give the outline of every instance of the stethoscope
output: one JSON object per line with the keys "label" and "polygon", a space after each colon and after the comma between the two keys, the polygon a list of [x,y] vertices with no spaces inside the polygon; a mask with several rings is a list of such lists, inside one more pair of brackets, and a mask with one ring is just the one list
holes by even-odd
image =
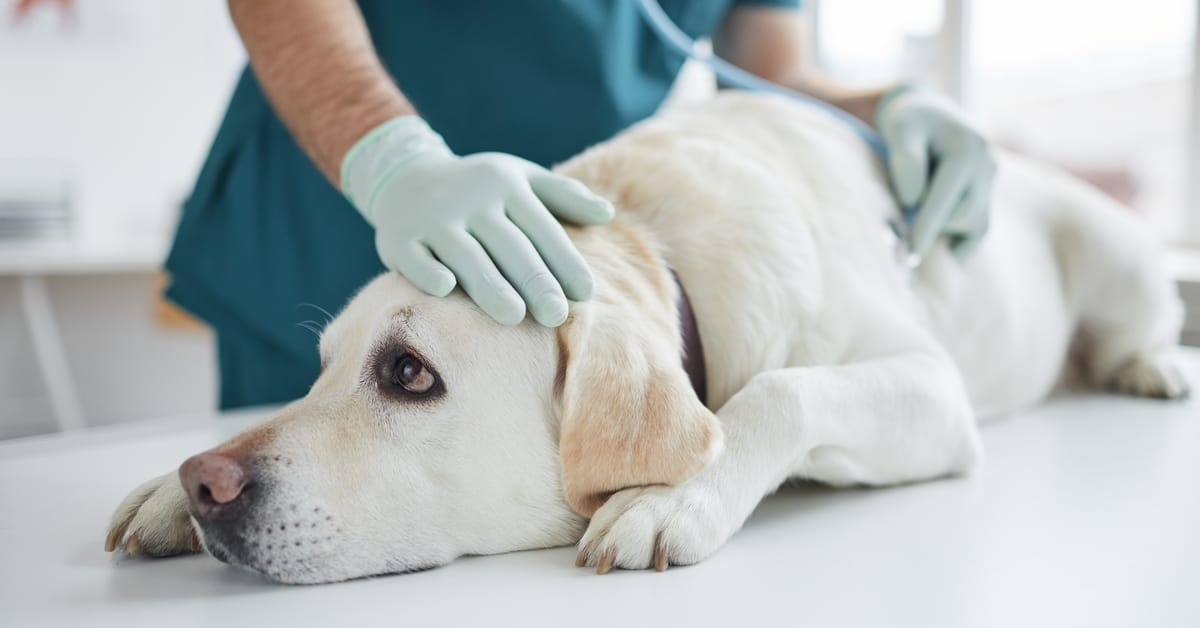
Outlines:
{"label": "stethoscope", "polygon": [[670,19],[657,0],[638,0],[638,5],[643,16],[659,37],[677,51],[709,67],[719,79],[729,85],[750,91],[774,93],[798,100],[826,111],[854,130],[886,164],[888,151],[884,141],[874,129],[860,119],[837,107],[808,95],[761,78],[741,69],[713,54],[702,49]]}
{"label": "stethoscope", "polygon": [[[680,29],[665,12],[657,0],[637,0],[641,14],[659,38],[678,52],[709,67],[719,79],[729,85],[745,90],[778,94],[820,109],[832,115],[851,129],[865,142],[885,165],[888,160],[888,147],[877,131],[865,122],[842,109],[808,95],[756,76],[739,68],[715,55],[698,47],[695,41]],[[915,213],[915,208],[902,208],[902,217],[898,220],[889,221],[889,228],[897,241],[897,259],[911,270],[919,265],[921,260],[907,249],[905,236]]]}

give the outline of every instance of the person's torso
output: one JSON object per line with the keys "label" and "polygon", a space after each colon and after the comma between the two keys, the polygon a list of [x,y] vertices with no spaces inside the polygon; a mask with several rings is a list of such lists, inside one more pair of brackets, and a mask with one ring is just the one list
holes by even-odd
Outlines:
{"label": "person's torso", "polygon": [[[653,113],[665,98],[683,61],[644,24],[634,0],[507,0],[503,2],[360,0],[360,5],[380,60],[423,117],[461,154],[483,151],[508,152],[548,166],[573,155]],[[359,286],[383,269],[376,256],[372,231],[303,153],[270,108],[253,73],[247,69],[236,89],[212,149],[186,207],[168,263],[174,282],[168,295],[221,330],[233,326],[269,339],[316,370],[313,338],[296,324],[312,316],[297,306],[308,302],[335,312]],[[710,36],[734,0],[662,0],[663,9],[691,36]]]}
{"label": "person's torso", "polygon": [[[683,61],[680,55],[670,50],[642,21],[635,0],[512,0],[504,2],[479,2],[475,0],[439,0],[435,2],[396,2],[389,0],[359,0],[379,56],[403,92],[456,152],[502,151],[512,153],[547,166],[563,160],[652,114],[666,96]],[[727,10],[731,0],[665,0],[662,5],[684,30],[697,38],[711,33]]]}

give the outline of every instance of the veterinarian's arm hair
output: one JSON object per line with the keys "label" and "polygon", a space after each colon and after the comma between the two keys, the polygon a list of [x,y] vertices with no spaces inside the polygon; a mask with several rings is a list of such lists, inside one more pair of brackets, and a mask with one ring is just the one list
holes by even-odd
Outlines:
{"label": "veterinarian's arm hair", "polygon": [[328,179],[338,187],[342,159],[351,146],[370,129],[391,118],[415,112],[413,107],[390,78],[377,56],[359,8],[353,0],[228,0],[232,19],[247,50],[252,69],[275,110],[304,150]]}
{"label": "veterinarian's arm hair", "polygon": [[768,80],[782,84],[835,105],[872,125],[878,103],[886,89],[857,89],[840,85],[822,73],[808,55],[812,22],[810,13],[787,8],[740,6],[729,10],[713,39],[714,50],[718,55],[743,69]]}

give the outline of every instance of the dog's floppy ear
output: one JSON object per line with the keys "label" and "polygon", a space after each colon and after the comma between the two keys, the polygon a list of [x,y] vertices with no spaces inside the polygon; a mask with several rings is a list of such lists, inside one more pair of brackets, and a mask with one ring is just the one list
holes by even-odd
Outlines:
{"label": "dog's floppy ear", "polygon": [[718,455],[723,441],[719,421],[699,400],[680,362],[680,337],[674,304],[674,291],[662,283],[625,276],[618,294],[601,295],[600,285],[594,300],[574,305],[569,320],[559,330],[561,409],[560,447],[564,492],[569,507],[589,519],[610,495],[622,489],[635,486],[679,484],[691,478]]}

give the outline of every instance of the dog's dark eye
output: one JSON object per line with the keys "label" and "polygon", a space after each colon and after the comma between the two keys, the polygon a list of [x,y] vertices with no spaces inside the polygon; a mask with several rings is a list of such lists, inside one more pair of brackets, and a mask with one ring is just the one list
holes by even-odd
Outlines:
{"label": "dog's dark eye", "polygon": [[375,354],[373,360],[376,385],[380,392],[398,401],[413,401],[417,399],[433,399],[445,392],[444,384],[440,376],[424,359],[420,354],[402,346],[394,346],[390,348],[384,348]]}
{"label": "dog's dark eye", "polygon": [[421,396],[431,393],[438,385],[438,379],[436,374],[424,364],[422,360],[415,355],[407,352],[399,352],[382,360],[379,366],[380,384],[387,389],[399,394]]}
{"label": "dog's dark eye", "polygon": [[436,382],[434,375],[429,371],[421,361],[409,353],[400,357],[393,368],[392,379],[393,383],[402,387],[409,392],[416,394],[422,394],[428,392]]}

